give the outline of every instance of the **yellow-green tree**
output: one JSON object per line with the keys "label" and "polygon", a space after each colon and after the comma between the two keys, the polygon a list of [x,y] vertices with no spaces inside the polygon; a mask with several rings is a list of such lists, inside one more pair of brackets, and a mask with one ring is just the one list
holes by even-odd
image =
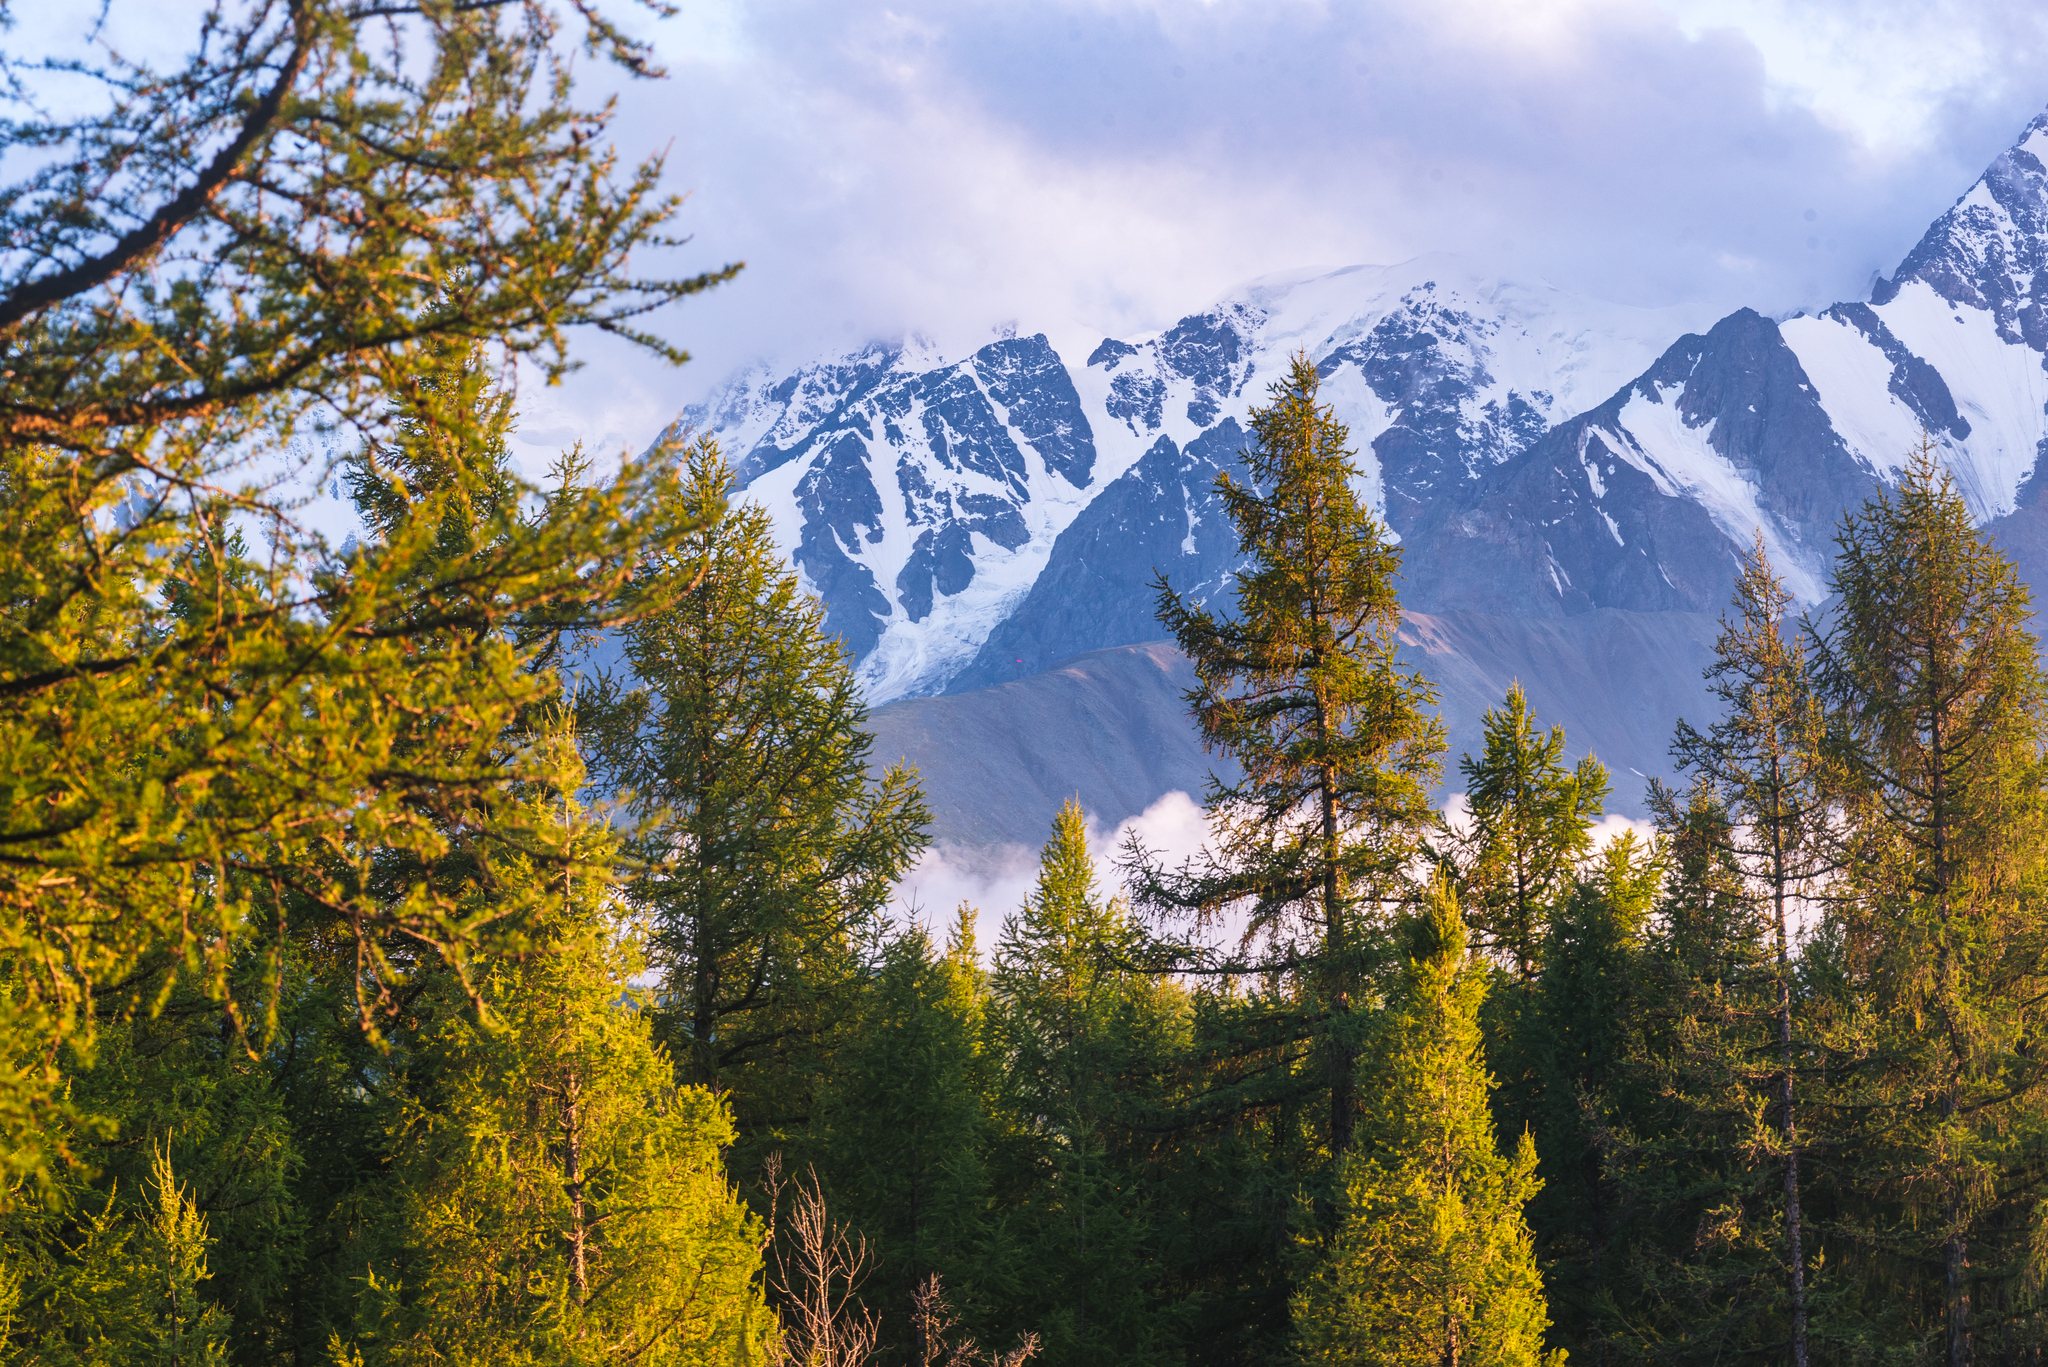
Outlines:
{"label": "yellow-green tree", "polygon": [[100,1206],[67,1223],[63,1232],[34,1246],[15,1248],[0,1270],[0,1331],[18,1360],[68,1367],[152,1367],[165,1363],[205,1367],[225,1367],[230,1316],[202,1299],[199,1286],[210,1279],[208,1224],[162,1150],[153,1153],[146,1190],[108,1192]]}
{"label": "yellow-green tree", "polygon": [[726,1183],[721,1151],[733,1135],[722,1101],[702,1087],[677,1086],[670,1063],[655,1046],[633,981],[644,969],[636,934],[609,916],[598,875],[612,842],[566,803],[561,805],[557,860],[514,872],[549,889],[560,907],[530,954],[497,957],[477,967],[473,1005],[452,973],[440,976],[434,1017],[416,1046],[411,1085],[394,1121],[390,1243],[401,1250],[384,1268],[369,1268],[354,1342],[335,1344],[342,1359],[365,1363],[738,1364],[769,1361],[777,1336],[759,1286],[764,1230]]}
{"label": "yellow-green tree", "polygon": [[[562,498],[529,523],[516,485],[460,548],[438,539],[476,490],[454,481],[411,498],[408,518],[350,554],[302,518],[304,496],[334,472],[302,458],[340,430],[375,439],[395,428],[476,436],[476,385],[440,383],[450,356],[529,354],[559,377],[572,327],[604,327],[681,360],[632,321],[644,308],[700,290],[719,277],[643,282],[626,261],[674,212],[653,163],[622,169],[604,141],[607,110],[578,105],[556,16],[545,3],[367,6],[335,0],[267,0],[209,9],[186,61],[160,70],[113,55],[89,72],[106,103],[61,117],[18,104],[0,137],[35,153],[0,186],[0,233],[27,245],[0,265],[0,844],[0,1174],[44,1180],[72,1150],[64,1074],[89,1065],[102,1029],[196,991],[243,1032],[273,1013],[293,924],[316,923],[366,1017],[387,1005],[412,964],[519,937],[535,904],[510,897],[479,904],[428,878],[392,890],[380,872],[529,844],[507,812],[526,754],[503,740],[521,712],[555,692],[517,627],[612,622],[630,570],[679,531],[667,461],[630,461],[613,488]],[[581,3],[592,46],[645,73],[649,55]],[[13,76],[36,59],[9,45],[0,102],[30,94]]]}
{"label": "yellow-green tree", "polygon": [[1308,1362],[1383,1367],[1523,1367],[1562,1362],[1564,1354],[1541,1351],[1548,1315],[1523,1208],[1537,1190],[1535,1146],[1525,1133],[1512,1158],[1501,1156],[1495,1141],[1478,1017],[1487,987],[1486,970],[1467,953],[1463,921],[1453,891],[1441,881],[1432,886],[1425,910],[1407,925],[1411,955],[1387,1027],[1388,1050],[1376,1066],[1374,1101],[1358,1147],[1339,1164],[1342,1218],[1293,1301],[1300,1352]]}

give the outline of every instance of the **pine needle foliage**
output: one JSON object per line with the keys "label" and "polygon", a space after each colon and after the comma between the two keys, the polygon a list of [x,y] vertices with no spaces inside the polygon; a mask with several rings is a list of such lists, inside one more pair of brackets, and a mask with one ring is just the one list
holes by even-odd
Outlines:
{"label": "pine needle foliage", "polygon": [[1188,698],[1205,746],[1235,759],[1242,776],[1229,784],[1212,776],[1206,795],[1215,841],[1177,873],[1153,870],[1138,879],[1139,900],[1158,910],[1192,914],[1199,927],[1237,918],[1241,952],[1206,969],[1239,974],[1280,971],[1302,995],[1298,1007],[1324,1042],[1324,1082],[1329,1094],[1326,1140],[1332,1154],[1349,1148],[1354,1116],[1355,1025],[1349,1022],[1391,908],[1409,896],[1409,868],[1433,819],[1428,800],[1445,742],[1432,688],[1397,662],[1397,550],[1357,495],[1347,430],[1320,399],[1317,368],[1301,354],[1250,418],[1254,444],[1243,453],[1248,483],[1222,472],[1216,486],[1247,563],[1235,576],[1232,614],[1186,601],[1161,578],[1158,613],[1194,665],[1199,683]]}
{"label": "pine needle foliage", "polygon": [[1523,1207],[1539,1188],[1534,1144],[1524,1133],[1510,1158],[1499,1151],[1487,1095],[1490,1084],[1482,1056],[1479,1010],[1487,989],[1487,970],[1467,953],[1464,921],[1451,886],[1439,879],[1425,908],[1406,927],[1412,948],[1390,1024],[1391,1051],[1374,1066],[1374,1099],[1359,1148],[1341,1161],[1342,1220],[1292,1302],[1301,1356],[1306,1362],[1404,1367],[1528,1367],[1563,1363],[1564,1353],[1541,1350],[1549,1318]]}
{"label": "pine needle foliage", "polygon": [[232,1324],[226,1312],[202,1299],[201,1286],[210,1280],[208,1255],[213,1242],[188,1184],[180,1183],[165,1152],[152,1152],[148,1181],[138,1186],[139,1202],[116,1189],[108,1192],[97,1209],[82,1211],[65,1235],[35,1255],[25,1248],[14,1249],[0,1278],[0,1296],[13,1291],[12,1315],[0,1317],[18,1359],[62,1367],[153,1367],[162,1363],[225,1367]]}
{"label": "pine needle foliage", "polygon": [[555,897],[559,909],[533,953],[479,964],[475,1007],[449,976],[441,979],[411,1061],[412,1077],[392,1123],[392,1237],[402,1254],[365,1273],[353,1337],[335,1342],[337,1360],[354,1364],[487,1363],[737,1365],[772,1361],[775,1325],[758,1286],[765,1232],[726,1182],[720,1151],[733,1137],[725,1106],[707,1089],[677,1085],[631,981],[644,969],[635,933],[607,915],[602,877],[611,837],[563,799],[545,802],[559,858],[521,870]]}
{"label": "pine needle foliage", "polygon": [[2008,1185],[2010,1166],[2043,1136],[2041,1010],[2048,979],[2048,953],[2036,926],[2043,883],[2042,749],[2047,695],[2029,622],[2030,598],[2010,563],[1978,529],[1953,481],[1925,441],[1903,469],[1896,492],[1881,492],[1844,522],[1831,587],[1841,602],[1815,650],[1815,673],[1832,716],[1844,796],[1846,894],[1831,902],[1851,987],[1867,1008],[1836,1046],[1861,1057],[1840,1103],[1864,1118],[1859,1182],[1895,1203],[1868,1226],[1872,1252],[1941,1267],[1921,1318],[1930,1350],[1955,1367],[1971,1359],[1974,1317],[1988,1299],[2006,1304],[1981,1330],[2009,1333],[2032,1274],[2006,1205],[2023,1191]]}
{"label": "pine needle foliage", "polygon": [[1510,685],[1502,707],[1482,713],[1482,755],[1462,757],[1459,768],[1466,782],[1470,827],[1458,840],[1464,904],[1482,949],[1509,961],[1519,982],[1534,978],[1551,908],[1571,890],[1591,846],[1590,826],[1601,814],[1609,788],[1605,768],[1590,754],[1570,769],[1563,762],[1565,735],[1561,725],[1540,734],[1519,681]]}
{"label": "pine needle foliage", "polygon": [[[507,412],[483,399],[474,353],[533,355],[552,377],[567,372],[570,329],[597,325],[680,359],[630,320],[720,279],[644,280],[625,269],[633,246],[661,239],[675,202],[656,190],[653,162],[624,175],[602,139],[607,113],[577,108],[556,20],[542,4],[361,6],[330,0],[254,0],[209,11],[183,64],[159,71],[118,56],[65,70],[107,103],[69,120],[33,108],[37,57],[9,51],[0,96],[17,105],[3,135],[29,168],[0,190],[0,223],[16,247],[0,268],[0,843],[0,1173],[49,1176],[68,1159],[64,1070],[89,1065],[100,1030],[159,1011],[181,989],[219,1001],[234,1032],[257,1037],[274,1025],[294,923],[318,923],[323,952],[354,960],[342,981],[373,1032],[414,963],[517,940],[533,906],[422,879],[397,887],[384,873],[531,852],[510,792],[540,774],[507,735],[555,690],[529,633],[618,624],[634,569],[681,534],[668,462],[629,459],[612,487],[551,497],[470,477],[409,484],[405,513],[352,552],[333,546],[303,518],[306,488],[327,488],[335,468],[301,454],[333,435],[472,448],[502,438]],[[591,5],[576,5],[593,46],[650,75],[649,57]],[[481,529],[460,546],[443,538],[454,525]]]}
{"label": "pine needle foliage", "polygon": [[[14,245],[0,265],[0,444],[54,447],[98,463],[101,478],[141,466],[175,479],[206,469],[209,453],[337,420],[370,423],[389,396],[405,393],[435,344],[491,343],[534,358],[550,381],[570,371],[568,331],[594,325],[678,361],[681,352],[636,324],[649,308],[704,290],[733,270],[667,280],[630,269],[633,247],[662,241],[680,200],[659,190],[660,159],[624,168],[605,138],[613,109],[579,105],[570,80],[575,40],[552,7],[530,0],[488,4],[365,5],[350,0],[252,0],[209,7],[183,60],[161,69],[106,44],[98,61],[60,61],[60,69],[105,103],[54,116],[37,102],[44,58],[17,45],[0,57],[6,141],[34,153],[0,193],[0,236]],[[589,0],[575,0],[586,48],[635,75],[659,75],[651,54]]]}
{"label": "pine needle foliage", "polygon": [[1024,1259],[1021,1323],[1040,1335],[1042,1359],[1052,1367],[1108,1360],[1142,1365],[1164,1355],[1164,1334],[1147,1294],[1155,1272],[1145,1265],[1151,1217],[1142,1200],[1145,1157],[1130,1136],[1135,1125],[1156,1123],[1158,1063],[1175,1055],[1185,1039],[1185,1005],[1180,988],[1134,968],[1142,937],[1127,902],[1099,890],[1080,804],[1071,798],[1054,819],[1032,895],[1005,923],[993,959],[990,1028],[1005,1073],[999,1104],[1015,1134],[1010,1156],[1013,1225]]}
{"label": "pine needle foliage", "polygon": [[883,1343],[896,1347],[895,1361],[920,1358],[915,1306],[919,1289],[933,1275],[944,1278],[963,1314],[985,1315],[991,1291],[984,1278],[996,1239],[984,1155],[991,1121],[975,1077],[981,1040],[979,969],[969,953],[941,952],[921,926],[912,926],[887,943],[877,977],[863,994],[854,1031],[837,1054],[817,1142],[835,1216],[862,1231],[873,1257],[859,1297],[878,1322]]}
{"label": "pine needle foliage", "polygon": [[[1763,1241],[1781,1259],[1786,1330],[1793,1367],[1806,1367],[1808,1356],[1807,1260],[1813,1241],[1803,1216],[1800,1178],[1799,1075],[1810,1050],[1795,1022],[1795,953],[1790,920],[1828,874],[1834,787],[1825,711],[1808,664],[1803,636],[1789,620],[1791,597],[1771,567],[1760,530],[1736,583],[1734,617],[1725,617],[1706,680],[1724,715],[1703,733],[1679,721],[1672,755],[1699,786],[1697,797],[1722,807],[1724,819],[1696,829],[1716,832],[1744,921],[1724,938],[1739,958],[1716,983],[1715,1005],[1688,1017],[1699,1024],[1680,1069],[1704,1067],[1730,1081],[1740,1078],[1772,1112],[1769,1136],[1751,1132],[1740,1150],[1778,1178],[1780,1235]],[[1652,797],[1666,826],[1681,823],[1675,799],[1659,790]],[[1766,1072],[1758,1068],[1764,1056],[1777,1065]],[[1757,1033],[1760,1027],[1771,1038],[1768,1050]]]}
{"label": "pine needle foliage", "polygon": [[777,548],[767,514],[756,503],[730,505],[734,479],[713,441],[687,449],[677,512],[695,530],[643,567],[637,589],[662,605],[624,634],[634,685],[604,678],[585,703],[607,781],[625,793],[644,826],[629,850],[641,869],[624,890],[651,921],[650,964],[663,981],[658,1001],[665,1039],[691,1081],[723,1091],[737,1089],[741,1123],[798,1123],[806,1113],[818,1049],[851,1011],[880,935],[880,916],[891,888],[924,846],[928,814],[912,774],[899,767],[870,782],[866,707],[842,642],[825,633],[821,606],[804,592]]}

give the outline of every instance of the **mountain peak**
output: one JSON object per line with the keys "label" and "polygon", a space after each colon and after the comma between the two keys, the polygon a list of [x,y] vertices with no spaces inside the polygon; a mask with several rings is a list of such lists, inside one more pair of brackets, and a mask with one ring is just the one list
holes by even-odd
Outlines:
{"label": "mountain peak", "polygon": [[2042,268],[2048,265],[2048,110],[2036,116],[1948,211],[1934,222],[1888,281],[1881,278],[1873,286],[1871,303],[1890,304],[1908,284],[1919,281],[1952,306],[1985,310],[1993,315],[1999,337],[2010,344],[2023,344],[2038,350],[2048,346],[2048,281]]}

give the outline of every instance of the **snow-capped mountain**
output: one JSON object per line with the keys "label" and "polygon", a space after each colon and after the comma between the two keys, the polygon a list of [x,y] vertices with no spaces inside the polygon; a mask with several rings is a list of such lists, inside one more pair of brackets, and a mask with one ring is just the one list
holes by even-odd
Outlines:
{"label": "snow-capped mountain", "polygon": [[1717,610],[1732,589],[1733,551],[1761,530],[1789,587],[1810,603],[1821,596],[1835,525],[1880,481],[1889,482],[1925,432],[1981,521],[2000,520],[2034,501],[2048,439],[2048,168],[2048,114],[2044,114],[1926,234],[1870,299],[1775,323],[1745,309],[1674,343],[1654,365],[1598,406],[1552,428],[1522,456],[1481,478],[1462,500],[1440,500],[1410,533],[1412,601],[1427,607],[1552,615],[1594,608]]}
{"label": "snow-capped mountain", "polygon": [[1555,423],[1596,402],[1641,368],[1689,318],[1684,311],[1633,309],[1486,278],[1454,258],[1435,256],[1396,267],[1355,267],[1262,280],[1156,334],[1100,341],[1084,358],[1061,357],[1044,335],[1004,337],[951,361],[920,342],[873,346],[784,374],[746,373],[680,417],[677,428],[717,435],[751,496],[770,508],[788,552],[856,655],[872,700],[951,691],[1028,673],[1083,650],[1157,635],[1148,586],[1156,568],[1201,596],[1236,563],[1235,541],[1213,505],[1211,481],[1245,443],[1241,420],[1297,350],[1311,354],[1360,451],[1367,495],[1398,536],[1533,445]]}
{"label": "snow-capped mountain", "polygon": [[[878,733],[945,787],[949,733],[926,696],[1005,685],[1022,717],[1043,714],[1065,679],[1136,669],[1110,648],[1156,639],[1155,575],[1200,598],[1220,588],[1239,556],[1211,485],[1245,443],[1244,418],[1295,351],[1310,354],[1360,456],[1362,489],[1404,546],[1404,642],[1442,687],[1455,750],[1476,741],[1477,713],[1516,677],[1613,770],[1624,811],[1665,761],[1672,714],[1706,712],[1698,681],[1743,551],[1760,532],[1793,592],[1809,603],[1822,597],[1838,520],[1895,472],[1925,433],[1980,518],[2042,591],[2048,586],[2048,118],[2044,113],[1941,218],[1867,299],[1776,322],[1746,308],[1722,318],[1625,308],[1492,278],[1451,257],[1259,280],[1165,330],[1058,351],[1045,335],[1001,337],[968,356],[939,356],[929,344],[877,345],[786,373],[742,375],[678,421],[718,436],[855,654],[872,702]],[[987,733],[995,704],[973,712],[977,747],[1015,753],[1030,792],[1088,792],[1091,783],[1035,731],[1002,742]],[[1151,772],[1112,725],[1095,716],[1089,746],[1096,769]],[[1006,798],[988,811],[1019,810],[1014,838],[1033,839],[1046,814]],[[1186,722],[1140,669],[1170,713],[1137,730],[1155,736]]]}

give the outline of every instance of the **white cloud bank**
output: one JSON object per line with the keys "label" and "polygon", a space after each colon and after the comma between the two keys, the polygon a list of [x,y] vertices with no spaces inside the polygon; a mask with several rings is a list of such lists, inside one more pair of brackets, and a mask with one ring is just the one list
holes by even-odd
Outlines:
{"label": "white cloud bank", "polygon": [[[978,932],[984,954],[993,943],[1005,917],[1019,910],[1035,886],[1041,852],[1017,844],[982,848],[938,845],[927,852],[896,888],[889,912],[898,922],[917,920],[940,936],[952,923],[957,908],[964,902],[979,911]],[[1127,837],[1133,834],[1169,866],[1197,853],[1209,837],[1209,825],[1200,804],[1183,791],[1167,793],[1141,813],[1106,829],[1090,815],[1087,832],[1100,886],[1112,894],[1122,887],[1114,862]],[[1596,849],[1630,830],[1646,843],[1655,833],[1651,823],[1609,813],[1591,828]],[[1461,793],[1450,796],[1446,810],[1452,825],[1462,827],[1469,819],[1467,798]]]}

